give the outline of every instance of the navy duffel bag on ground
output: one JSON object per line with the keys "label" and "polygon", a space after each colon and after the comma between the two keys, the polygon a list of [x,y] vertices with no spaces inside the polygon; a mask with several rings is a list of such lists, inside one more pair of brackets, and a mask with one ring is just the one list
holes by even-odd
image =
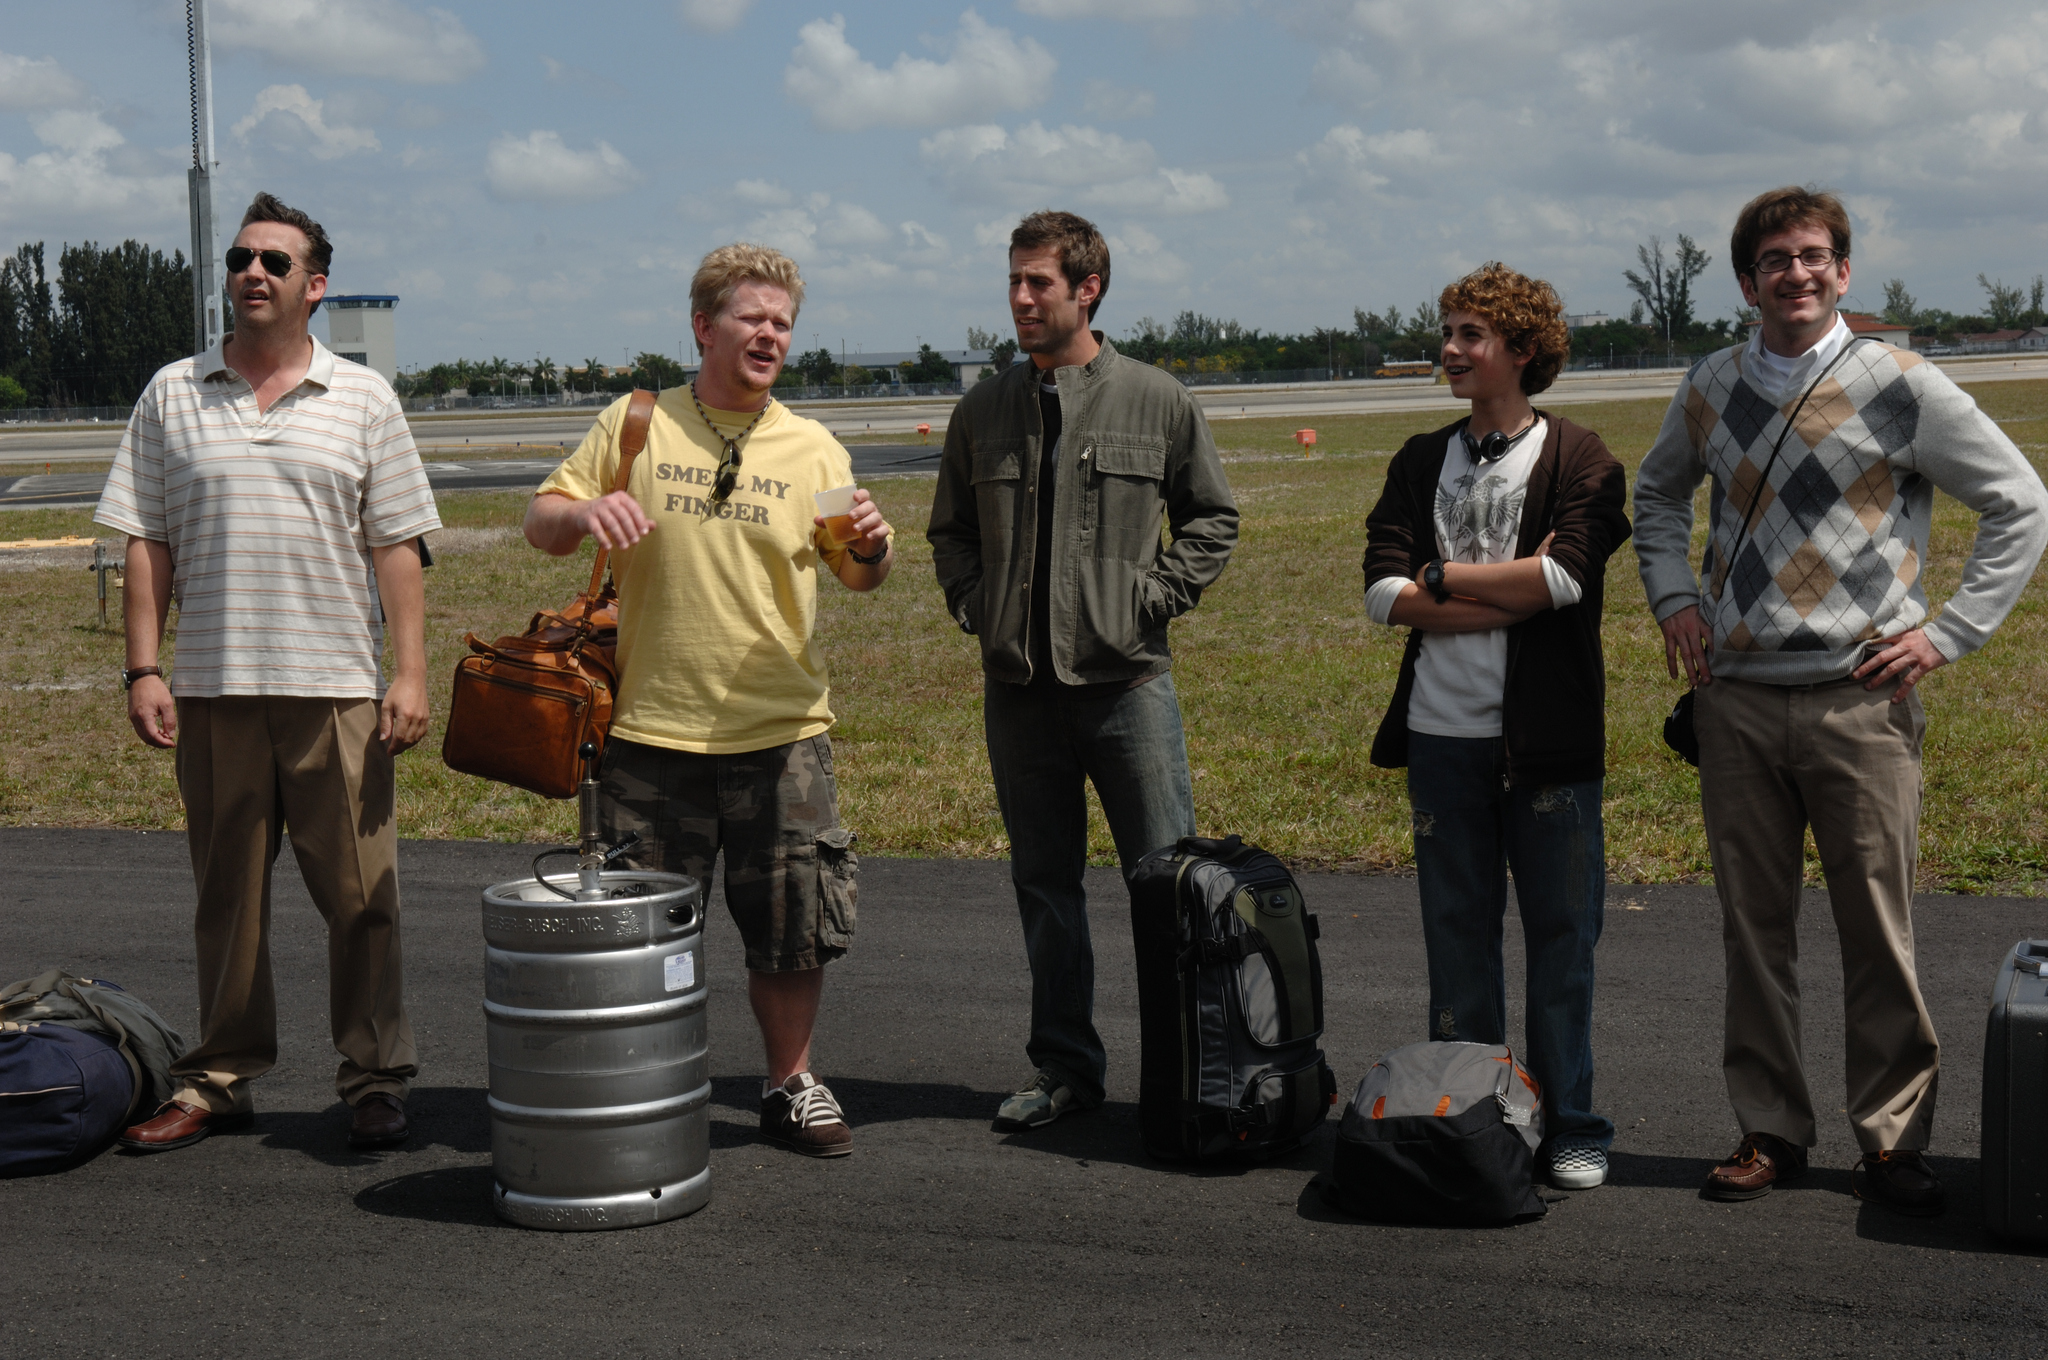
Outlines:
{"label": "navy duffel bag on ground", "polygon": [[112,983],[78,977],[54,968],[37,977],[0,987],[0,1177],[59,1171],[88,1159],[107,1147],[137,1112],[155,1109],[174,1090],[168,1069],[187,1045],[146,1003]]}
{"label": "navy duffel bag on ground", "polygon": [[128,1063],[114,1044],[99,1036],[55,1022],[34,1022],[0,1031],[0,1176],[32,1175],[66,1168],[91,1157],[112,1141],[125,1126],[134,1098],[135,1082]]}

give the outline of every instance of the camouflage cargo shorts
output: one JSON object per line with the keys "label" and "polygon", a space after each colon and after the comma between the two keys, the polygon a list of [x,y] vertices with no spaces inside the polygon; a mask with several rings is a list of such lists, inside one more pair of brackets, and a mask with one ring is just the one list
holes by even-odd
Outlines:
{"label": "camouflage cargo shorts", "polygon": [[726,905],[745,943],[747,968],[761,972],[809,970],[844,955],[852,945],[857,903],[855,835],[838,824],[831,744],[824,735],[747,753],[717,755],[686,752],[612,738],[602,761],[600,815],[604,838],[612,843],[633,831],[642,839],[623,860],[635,868],[690,875],[709,901],[713,864],[724,852]]}

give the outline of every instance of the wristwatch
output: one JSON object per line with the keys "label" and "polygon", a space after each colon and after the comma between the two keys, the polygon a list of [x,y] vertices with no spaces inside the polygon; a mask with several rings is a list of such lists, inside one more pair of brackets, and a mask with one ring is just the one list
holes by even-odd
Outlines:
{"label": "wristwatch", "polygon": [[1441,557],[1430,560],[1422,569],[1422,585],[1432,593],[1436,602],[1442,604],[1451,597],[1445,583],[1445,562]]}
{"label": "wristwatch", "polygon": [[872,566],[878,565],[886,559],[890,547],[886,541],[881,551],[872,557],[863,555],[850,547],[847,550],[848,554],[854,561],[863,565]]}
{"label": "wristwatch", "polygon": [[124,668],[120,673],[124,691],[132,689],[133,683],[138,679],[149,676],[162,677],[163,673],[160,667],[152,665],[130,669]]}

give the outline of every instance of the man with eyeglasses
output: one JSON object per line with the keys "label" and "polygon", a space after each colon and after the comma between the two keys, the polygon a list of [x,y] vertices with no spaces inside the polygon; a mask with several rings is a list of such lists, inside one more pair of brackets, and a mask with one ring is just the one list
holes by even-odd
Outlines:
{"label": "man with eyeglasses", "polygon": [[853,482],[850,455],[822,425],[792,413],[770,395],[786,357],[805,287],[793,260],[769,248],[735,243],[707,254],[691,282],[693,327],[703,364],[693,384],[661,393],[625,490],[616,490],[626,399],[614,404],[536,494],[525,520],[528,541],[556,556],[574,553],[588,536],[610,551],[619,595],[619,692],[602,764],[601,820],[610,843],[637,833],[631,867],[691,875],[709,897],[714,862],[724,852],[726,903],[745,944],[749,995],[767,1054],[760,1127],[764,1136],[806,1156],[849,1154],[853,1138],[835,1098],[810,1072],[810,1050],[826,965],[852,945],[856,906],[854,834],[839,824],[826,664],[813,635],[820,564],[856,592],[880,587],[892,568],[891,529],[865,489],[852,492],[853,512],[836,534],[816,512],[815,495]]}
{"label": "man with eyeglasses", "polygon": [[[1649,603],[1664,633],[1669,671],[1693,683],[1702,809],[1723,917],[1726,973],[1723,1075],[1742,1135],[1738,1148],[1707,1175],[1708,1198],[1749,1201],[1804,1173],[1818,1133],[1801,1050],[1796,930],[1807,826],[1812,829],[1841,942],[1845,982],[1847,1114],[1862,1154],[1851,1177],[1856,1195],[1913,1216],[1940,1214],[1945,1193],[1925,1158],[1936,1102],[1940,1050],[1915,972],[1911,922],[1925,720],[1916,686],[1932,671],[1984,645],[2020,597],[2048,540],[2048,491],[2015,446],[1946,375],[1911,352],[1853,337],[1835,307],[1849,280],[1850,221],[1833,195],[1789,186],[1760,195],[1739,213],[1730,248],[1742,294],[1762,320],[1752,340],[1707,357],[1682,382],[1636,483],[1637,552]],[[1958,588],[1932,622],[1922,582],[1937,486],[1978,513],[1978,533]],[[1688,564],[1695,490],[1713,477],[1708,545],[1697,577]]]}
{"label": "man with eyeglasses", "polygon": [[[332,355],[307,329],[325,291],[333,247],[318,222],[264,192],[253,200],[226,260],[235,331],[208,353],[165,366],[141,393],[94,517],[126,535],[126,684],[130,722],[147,746],[174,749],[197,887],[195,927],[201,1030],[198,1044],[172,1064],[179,1093],[120,1139],[140,1152],[183,1147],[253,1120],[251,1084],[277,1061],[276,1007],[269,960],[272,865],[287,831],[310,896],[328,924],[331,1029],[352,1147],[390,1147],[409,1135],[404,1101],[418,1069],[413,1033],[403,1002],[392,761],[427,732],[421,536],[441,523],[399,401],[381,374]],[[174,593],[180,608],[173,673],[166,681],[159,649]],[[379,665],[387,632],[395,665],[388,687]]]}

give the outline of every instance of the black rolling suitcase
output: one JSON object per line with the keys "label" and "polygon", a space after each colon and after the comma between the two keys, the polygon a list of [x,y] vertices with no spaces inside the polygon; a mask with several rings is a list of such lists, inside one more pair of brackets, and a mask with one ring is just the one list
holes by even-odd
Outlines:
{"label": "black rolling suitcase", "polygon": [[2011,1239],[2048,1241],[2048,941],[2032,940],[2019,942],[2001,965],[1991,1001],[1985,1047],[1980,1153],[1985,1227],[1992,1232]]}
{"label": "black rolling suitcase", "polygon": [[1144,857],[1132,872],[1131,895],[1141,1021],[1140,1120],[1144,1147],[1154,1157],[1177,1161],[1276,1156],[1294,1148],[1325,1119],[1337,1090],[1322,1052],[1323,1002],[1316,926],[1289,871],[1273,856],[1232,836],[1220,841],[1193,836]]}

